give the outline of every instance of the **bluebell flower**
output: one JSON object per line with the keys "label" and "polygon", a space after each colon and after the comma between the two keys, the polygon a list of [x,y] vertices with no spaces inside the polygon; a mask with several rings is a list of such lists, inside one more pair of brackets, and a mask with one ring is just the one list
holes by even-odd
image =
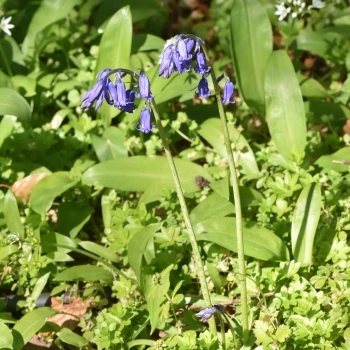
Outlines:
{"label": "bluebell flower", "polygon": [[153,95],[151,94],[150,87],[150,82],[148,78],[145,74],[143,70],[141,70],[139,77],[139,90],[140,92],[136,94],[136,97],[139,98],[144,98],[148,100],[149,100],[153,99]]}
{"label": "bluebell flower", "polygon": [[110,104],[113,104],[114,99],[117,97],[117,93],[115,87],[109,78],[108,75],[111,70],[112,69],[108,68],[101,71],[98,76],[98,80],[92,88],[84,94],[81,100],[82,101],[81,108],[85,110],[89,109],[96,101],[95,109],[97,110],[101,105],[104,99]]}
{"label": "bluebell flower", "polygon": [[169,78],[174,71],[177,71],[180,75],[184,72],[190,71],[192,63],[192,59],[196,57],[196,53],[201,55],[197,59],[197,66],[196,73],[197,71],[201,74],[205,74],[210,71],[210,67],[206,63],[203,53],[201,51],[201,42],[204,42],[199,38],[192,35],[187,36],[185,35],[179,35],[173,39],[172,43],[166,47],[163,51],[160,62],[160,66],[158,74],[164,78]]}
{"label": "bluebell flower", "polygon": [[132,89],[128,89],[126,92],[126,105],[121,107],[120,109],[129,113],[133,113],[133,112],[135,108],[135,102],[134,104],[135,97],[135,93]]}
{"label": "bluebell flower", "polygon": [[199,82],[198,87],[198,92],[196,93],[197,97],[199,97],[208,98],[211,94],[208,86],[208,82],[206,78],[203,77]]}
{"label": "bluebell flower", "polygon": [[182,39],[180,39],[177,44],[177,48],[178,52],[180,55],[180,60],[189,60],[193,57],[192,56],[187,50],[187,47],[185,41]]}
{"label": "bluebell flower", "polygon": [[125,84],[121,79],[121,75],[119,71],[118,70],[117,75],[116,89],[117,95],[117,100],[114,100],[114,106],[119,108],[122,107],[126,106],[126,89]]}
{"label": "bluebell flower", "polygon": [[236,102],[230,98],[233,96],[234,92],[234,85],[231,81],[227,81],[224,87],[224,95],[221,101],[223,104],[234,103]]}
{"label": "bluebell flower", "polygon": [[224,307],[221,305],[217,304],[212,307],[206,308],[195,314],[196,317],[198,318],[203,322],[208,321],[216,312],[223,313],[224,311]]}
{"label": "bluebell flower", "polygon": [[202,52],[198,52],[196,56],[197,65],[195,68],[195,73],[203,75],[210,72],[211,68],[210,66],[207,66],[207,64],[205,56]]}
{"label": "bluebell flower", "polygon": [[140,122],[136,125],[136,129],[142,132],[147,134],[148,133],[153,129],[153,126],[151,122],[151,112],[149,109],[143,108],[140,115]]}

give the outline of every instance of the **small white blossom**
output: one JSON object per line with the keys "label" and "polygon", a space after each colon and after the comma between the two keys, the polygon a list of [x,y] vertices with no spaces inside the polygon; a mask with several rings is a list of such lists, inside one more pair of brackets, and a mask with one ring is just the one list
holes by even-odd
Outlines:
{"label": "small white blossom", "polygon": [[285,7],[285,4],[283,3],[276,5],[276,9],[277,9],[275,12],[276,15],[279,16],[278,20],[281,21],[286,17],[291,10],[291,8],[289,7]]}
{"label": "small white blossom", "polygon": [[11,32],[10,29],[14,28],[14,25],[9,23],[11,21],[12,17],[10,16],[11,17],[5,18],[6,17],[1,18],[0,25],[0,30],[1,30],[7,34],[7,35],[11,36]]}

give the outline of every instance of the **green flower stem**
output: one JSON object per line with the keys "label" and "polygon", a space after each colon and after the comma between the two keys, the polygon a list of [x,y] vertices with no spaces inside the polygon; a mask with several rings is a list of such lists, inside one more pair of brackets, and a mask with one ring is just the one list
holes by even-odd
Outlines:
{"label": "green flower stem", "polygon": [[244,258],[243,230],[242,223],[242,214],[238,180],[233,154],[231,147],[231,141],[229,135],[226,118],[223,106],[221,102],[220,88],[217,82],[213,68],[211,71],[211,75],[215,91],[216,98],[224,136],[224,141],[229,165],[231,182],[232,187],[235,207],[236,223],[236,227],[237,247],[239,271],[238,277],[240,282],[242,318],[242,322],[243,342],[246,346],[249,337],[248,318],[247,290],[246,285],[245,259]]}
{"label": "green flower stem", "polygon": [[13,73],[10,65],[8,61],[7,57],[3,48],[2,42],[1,41],[3,40],[0,40],[0,54],[4,62],[4,64],[6,68],[8,74],[11,78],[13,75]]}
{"label": "green flower stem", "polygon": [[[212,306],[210,298],[209,290],[206,281],[206,277],[198,246],[195,235],[186,204],[179,178],[174,161],[172,157],[168,142],[165,134],[157,108],[156,104],[152,101],[151,105],[155,118],[160,137],[161,138],[166,155],[174,181],[177,194],[180,204],[183,216],[188,233],[190,241],[192,247],[192,251],[195,263],[196,273],[198,277],[204,301],[207,308]],[[215,336],[217,335],[216,323],[214,318],[209,319],[209,326],[211,334]]]}

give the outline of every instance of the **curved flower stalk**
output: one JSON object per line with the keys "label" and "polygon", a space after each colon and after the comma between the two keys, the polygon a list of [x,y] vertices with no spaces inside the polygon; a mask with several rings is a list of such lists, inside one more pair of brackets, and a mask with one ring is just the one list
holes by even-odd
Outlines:
{"label": "curved flower stalk", "polygon": [[[90,108],[95,104],[95,109],[99,109],[104,101],[110,105],[128,113],[133,113],[135,106],[135,98],[145,99],[145,107],[141,110],[140,121],[136,126],[136,129],[148,134],[154,127],[151,121],[151,115],[150,104],[153,98],[153,96],[150,90],[150,83],[148,78],[145,73],[141,70],[139,75],[132,71],[120,68],[116,69],[106,68],[99,73],[95,85],[88,91],[84,94],[81,100],[82,102],[81,107],[84,111]],[[123,78],[129,75],[132,79],[131,87],[127,90]],[[115,82],[114,84],[111,78],[115,74]],[[136,93],[134,89],[138,90]]]}
{"label": "curved flower stalk", "polygon": [[[140,76],[130,70],[122,69],[111,69],[107,68],[99,73],[97,81],[93,87],[83,95],[81,108],[85,110],[89,109],[95,102],[95,109],[98,109],[104,101],[113,106],[121,110],[132,113],[135,107],[134,104],[135,97],[145,99],[145,107],[141,110],[140,123],[135,127],[142,132],[149,133],[154,127],[151,123],[151,107],[154,113],[158,129],[173,178],[175,185],[186,227],[189,235],[196,268],[196,272],[199,279],[204,300],[207,306],[211,306],[210,297],[203,265],[195,235],[178,175],[174,161],[172,157],[170,149],[153,96],[150,90],[150,84],[148,78],[141,69]],[[129,74],[139,91],[135,92],[133,88],[127,90],[122,79]],[[211,333],[216,336],[216,328],[215,319],[210,319],[209,324]],[[116,75],[116,81],[114,84],[110,78],[112,75]],[[185,48],[182,48],[184,54]],[[189,53],[186,57],[190,57]]]}
{"label": "curved flower stalk", "polygon": [[181,74],[185,71],[190,71],[192,64],[192,60],[196,59],[195,73],[203,75],[198,84],[198,92],[195,94],[199,97],[208,98],[211,94],[208,86],[207,77],[210,73],[212,79],[224,136],[224,140],[230,172],[230,177],[232,186],[235,205],[236,224],[237,246],[239,269],[239,275],[241,296],[242,318],[243,342],[246,346],[249,336],[247,295],[245,265],[243,239],[242,215],[238,181],[234,159],[223,104],[236,103],[233,99],[234,91],[234,84],[226,77],[227,81],[224,87],[223,97],[221,97],[221,92],[218,83],[225,75],[216,78],[214,71],[207,63],[207,52],[203,41],[199,38],[191,34],[189,35],[179,35],[172,39],[163,51],[160,62],[159,76],[167,78],[176,71]]}

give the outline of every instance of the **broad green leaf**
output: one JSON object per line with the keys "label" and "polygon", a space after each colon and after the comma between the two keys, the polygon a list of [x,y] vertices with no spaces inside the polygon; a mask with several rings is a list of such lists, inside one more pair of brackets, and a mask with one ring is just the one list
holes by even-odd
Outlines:
{"label": "broad green leaf", "polygon": [[22,47],[22,51],[25,56],[34,56],[34,48],[36,40],[38,34],[50,25],[66,17],[70,13],[74,6],[78,5],[82,1],[78,0],[42,0],[40,7],[36,11],[31,21],[25,38]]}
{"label": "broad green leaf", "polygon": [[[350,153],[350,147],[346,147],[342,148],[336,152],[330,155],[326,155],[319,157],[315,163],[321,167],[325,170],[334,170],[340,172],[347,172],[349,171]],[[332,162],[337,160],[337,163]],[[344,162],[343,164],[341,163]]]}
{"label": "broad green leaf", "polygon": [[[106,68],[110,68],[114,69],[119,68],[129,68],[130,64],[130,60],[132,37],[132,23],[131,14],[129,6],[125,6],[113,15],[109,20],[101,39],[95,72],[95,76],[102,70]],[[105,102],[99,110],[99,113],[104,120],[106,125],[109,125],[111,118],[119,113],[119,110],[112,106],[108,106]]]}
{"label": "broad green leaf", "polygon": [[140,284],[141,276],[141,270],[143,257],[147,247],[148,242],[153,235],[160,229],[162,223],[153,224],[149,225],[136,233],[129,243],[128,248],[128,257],[129,263],[131,267],[134,271],[138,281]]}
{"label": "broad green leaf", "polygon": [[0,322],[0,349],[13,349],[13,337],[11,331],[5,323]]}
{"label": "broad green leaf", "polygon": [[11,244],[9,245],[4,247],[0,249],[0,261],[4,261],[10,255],[17,252],[19,249],[17,245],[15,244]]}
{"label": "broad green leaf", "polygon": [[57,333],[58,338],[63,342],[78,348],[82,348],[88,344],[87,340],[81,336],[73,332],[68,328],[62,328],[62,330]]}
{"label": "broad green leaf", "polygon": [[349,46],[348,42],[344,36],[338,33],[328,31],[327,30],[314,32],[310,31],[302,31],[298,36],[296,40],[297,50],[303,50],[308,51],[316,54],[324,58],[324,59],[339,63],[344,63],[344,58],[346,53]]}
{"label": "broad green leaf", "polygon": [[87,241],[82,241],[78,243],[80,244],[79,245],[86,250],[94,254],[111,262],[118,262],[119,260],[113,249],[111,248],[104,247],[93,242]]}
{"label": "broad green leaf", "polygon": [[330,95],[326,89],[315,79],[308,77],[307,77],[302,74],[298,73],[297,76],[300,86],[302,95],[309,98],[322,98],[329,97]]}
{"label": "broad green leaf", "polygon": [[[48,253],[59,252],[64,253],[68,253],[72,251],[69,248],[76,248],[76,244],[74,240],[67,236],[54,232],[49,232],[42,235],[41,240],[41,244],[43,252]],[[57,246],[57,244],[60,244],[65,246],[68,247],[68,248],[62,248]]]}
{"label": "broad green leaf", "polygon": [[[284,261],[289,260],[289,255],[288,248],[280,238],[271,231],[254,223],[248,222],[243,222],[243,231],[244,251],[245,255],[250,256],[257,259],[269,261]],[[203,240],[215,243],[233,252],[237,252],[236,227],[236,222],[235,218],[214,217],[201,222],[195,226],[195,230],[197,233],[197,240]]]}
{"label": "broad green leaf", "polygon": [[89,282],[94,281],[98,281],[100,280],[105,282],[110,285],[113,281],[113,274],[102,267],[93,265],[81,265],[68,268],[63,271],[55,276],[54,281],[85,281]]}
{"label": "broad green leaf", "polygon": [[0,115],[11,115],[16,117],[23,122],[29,122],[31,117],[31,111],[30,107],[28,103],[18,92],[14,90],[9,88],[4,87],[0,89]]}
{"label": "broad green leaf", "polygon": [[[210,194],[207,198],[198,204],[192,211],[190,216],[193,224],[195,224],[212,217],[223,217],[227,215],[235,213],[235,208],[234,204],[219,194],[215,192]],[[246,187],[240,186],[240,190],[241,204],[242,208],[253,206],[257,206],[261,202],[262,198],[261,194],[253,189]]]}
{"label": "broad green leaf", "polygon": [[6,194],[5,196],[4,203],[4,212],[5,222],[7,227],[12,234],[18,234],[20,239],[24,239],[24,228],[20,218],[17,202],[16,198],[11,190],[9,189]]}
{"label": "broad green leaf", "polygon": [[[156,156],[152,157],[142,156],[134,156],[136,157],[120,158],[100,163],[91,167],[83,174],[82,179],[83,184],[90,185],[100,185],[104,187],[117,189],[123,191],[145,191],[147,187],[156,182],[162,182],[168,188],[174,188],[173,180],[166,157]],[[189,192],[194,192],[200,190],[195,181],[196,176],[202,176],[210,181],[210,176],[204,168],[191,162],[179,159],[175,159],[176,168],[179,175],[181,184],[184,191]]]}
{"label": "broad green leaf", "polygon": [[36,95],[36,87],[37,82],[35,78],[29,76],[21,75],[17,75],[12,77],[12,81],[16,89],[17,90],[21,90],[20,89],[25,91],[25,93],[24,97],[31,97]]}
{"label": "broad green leaf", "polygon": [[[96,22],[100,23],[104,21],[104,19],[110,16],[125,6],[129,5],[132,15],[132,19],[133,23],[135,23],[148,18],[159,13],[163,8],[159,0],[146,0],[148,1],[140,0],[132,0],[134,1],[126,0],[119,0],[117,1],[102,1],[97,11],[96,16]],[[104,28],[104,24],[100,27]]]}
{"label": "broad green leaf", "polygon": [[0,123],[0,149],[6,138],[7,138],[10,136],[14,127],[15,122],[16,118],[12,116],[8,115],[5,115],[2,119]]}
{"label": "broad green leaf", "polygon": [[257,111],[260,115],[265,116],[264,78],[267,61],[272,51],[272,29],[268,15],[264,7],[259,1],[253,0],[242,0],[238,1],[234,1],[232,9],[230,26],[231,34],[232,54],[240,91],[244,99],[248,106]]}
{"label": "broad green leaf", "polygon": [[59,204],[58,210],[57,231],[72,238],[76,237],[84,226],[90,219],[91,215],[93,212],[93,208],[89,206],[86,202],[79,203],[75,202],[63,202]]}
{"label": "broad green leaf", "polygon": [[34,186],[33,190],[30,196],[29,205],[34,211],[38,213],[43,215],[50,209],[55,198],[59,196],[66,191],[74,186],[79,182],[79,178],[67,172],[61,171],[62,172],[57,172],[47,176]]}
{"label": "broad green leaf", "polygon": [[302,97],[299,85],[290,59],[285,51],[274,51],[270,57],[267,66],[265,78],[266,108],[267,121],[272,140],[281,155],[287,159],[301,159],[303,154],[306,143],[306,120]]}
{"label": "broad green leaf", "polygon": [[297,201],[292,222],[291,235],[292,253],[293,251],[294,260],[304,263],[309,264],[312,262],[312,254],[314,239],[321,211],[321,190],[319,184],[311,183],[303,189]]}
{"label": "broad green leaf", "polygon": [[163,39],[151,34],[135,34],[133,37],[132,41],[132,45],[131,52],[134,53],[142,51],[158,50],[161,52],[165,44],[165,42]]}
{"label": "broad green leaf", "polygon": [[339,104],[340,103],[325,102],[321,100],[314,100],[306,101],[304,104],[304,108],[307,115],[308,122],[316,124],[325,124],[329,123],[334,124],[344,125],[344,122],[348,119],[350,119],[350,110],[343,105]]}
{"label": "broad green leaf", "polygon": [[44,307],[42,308],[36,309],[28,313],[21,318],[15,325],[12,332],[14,340],[13,343],[13,350],[21,350],[26,343],[45,325],[47,318],[56,314],[56,311],[48,307]]}
{"label": "broad green leaf", "polygon": [[36,301],[37,300],[44,289],[46,285],[51,272],[47,272],[47,273],[40,277],[38,279],[36,282],[30,297],[32,301]]}
{"label": "broad green leaf", "polygon": [[127,149],[125,145],[125,138],[122,132],[117,128],[113,126],[109,126],[103,133],[102,137],[94,135],[92,135],[92,144],[95,152],[100,162],[115,159],[119,157],[127,157],[128,153]]}
{"label": "broad green leaf", "polygon": [[[242,134],[232,125],[228,126],[231,143],[235,145],[235,151],[234,153],[236,160],[237,158],[244,174],[253,176],[257,175],[259,171],[255,158],[254,154],[249,145],[249,144]],[[224,142],[224,138],[220,120],[217,118],[210,118],[200,125],[198,132],[210,145],[224,157],[226,157],[226,150]]]}

